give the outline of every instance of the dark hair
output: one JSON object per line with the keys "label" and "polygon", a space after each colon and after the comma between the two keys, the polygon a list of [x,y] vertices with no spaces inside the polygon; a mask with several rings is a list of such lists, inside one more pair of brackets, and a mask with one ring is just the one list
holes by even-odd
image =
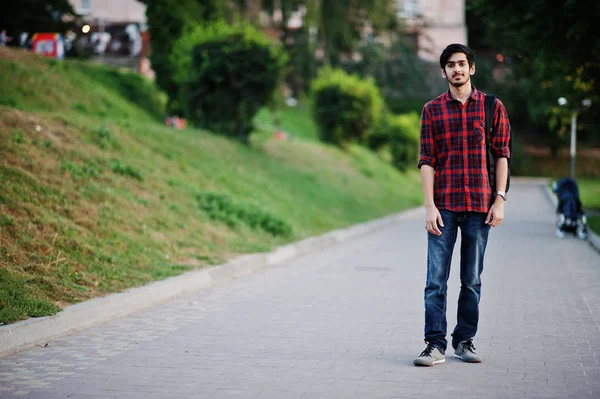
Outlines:
{"label": "dark hair", "polygon": [[468,62],[470,67],[473,65],[475,58],[473,51],[468,47],[464,45],[454,43],[456,44],[451,44],[446,47],[441,54],[440,59],[440,65],[441,69],[445,69],[445,65],[447,64],[449,58],[455,53],[464,53],[467,57]]}

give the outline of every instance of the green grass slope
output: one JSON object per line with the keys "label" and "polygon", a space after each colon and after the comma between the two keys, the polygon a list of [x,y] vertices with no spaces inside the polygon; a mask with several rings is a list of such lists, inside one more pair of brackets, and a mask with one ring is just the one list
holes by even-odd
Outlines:
{"label": "green grass slope", "polygon": [[283,123],[305,139],[281,141],[273,139],[266,113],[249,147],[199,129],[173,130],[160,124],[162,95],[150,83],[134,75],[74,61],[53,62],[24,52],[0,48],[0,82],[3,91],[0,115],[0,323],[51,314],[66,305],[182,273],[188,270],[218,264],[239,254],[267,251],[278,245],[390,214],[421,203],[418,173],[402,175],[375,154],[357,145],[344,152],[309,139],[316,136],[310,123],[306,107],[285,110]]}

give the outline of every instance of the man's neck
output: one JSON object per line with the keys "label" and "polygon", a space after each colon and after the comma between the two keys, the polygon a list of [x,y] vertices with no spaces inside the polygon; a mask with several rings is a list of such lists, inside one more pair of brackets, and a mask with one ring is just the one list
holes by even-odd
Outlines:
{"label": "man's neck", "polygon": [[472,93],[472,87],[470,81],[467,82],[461,86],[457,87],[451,84],[449,86],[450,91],[451,95],[453,98],[458,100],[462,103],[464,104],[470,96]]}

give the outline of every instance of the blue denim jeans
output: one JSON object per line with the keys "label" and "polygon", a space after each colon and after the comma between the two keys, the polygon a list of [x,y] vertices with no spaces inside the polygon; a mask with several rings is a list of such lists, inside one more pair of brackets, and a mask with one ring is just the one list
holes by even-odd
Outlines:
{"label": "blue denim jeans", "polygon": [[479,316],[479,303],[481,291],[481,274],[483,270],[484,257],[490,226],[485,224],[486,214],[473,212],[455,212],[444,210],[439,210],[445,227],[440,226],[441,236],[428,233],[427,269],[427,279],[424,293],[425,305],[425,341],[435,344],[440,350],[445,351],[447,347],[446,333],[447,329],[446,309],[447,305],[447,282],[449,277],[453,250],[455,245],[459,228],[461,233],[460,271],[461,287],[458,301],[457,324],[452,335],[452,345],[455,349],[460,342],[474,337],[477,331]]}

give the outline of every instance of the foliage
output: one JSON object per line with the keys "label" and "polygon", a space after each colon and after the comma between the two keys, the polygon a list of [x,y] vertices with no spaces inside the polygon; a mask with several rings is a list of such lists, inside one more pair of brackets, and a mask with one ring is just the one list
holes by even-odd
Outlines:
{"label": "foliage", "polygon": [[446,81],[439,78],[439,64],[425,61],[418,57],[416,49],[401,38],[394,38],[389,46],[370,40],[363,42],[357,49],[363,58],[358,63],[352,64],[346,63],[344,67],[347,71],[359,73],[363,77],[373,77],[380,88],[387,105],[393,113],[420,112],[424,103],[447,89]]}
{"label": "foliage", "polygon": [[219,0],[183,0],[175,2],[169,2],[162,0],[141,0],[147,5],[146,14],[151,41],[152,51],[150,57],[152,67],[156,75],[156,81],[159,87],[168,94],[169,102],[169,111],[176,113],[182,112],[180,106],[177,102],[178,88],[174,78],[175,72],[169,58],[173,50],[173,46],[182,34],[192,27],[203,22],[220,18],[221,12]]}
{"label": "foliage", "polygon": [[[597,61],[600,57],[600,44],[595,36],[597,17],[600,13],[600,3],[593,0],[540,0],[529,2],[505,2],[501,0],[471,0],[468,8],[484,21],[486,42],[521,55],[526,60],[538,54],[553,67],[558,67],[572,72],[581,67],[594,69],[597,74]],[[542,14],[539,10],[546,10]]]}
{"label": "foliage", "polygon": [[200,208],[208,214],[211,219],[218,220],[224,222],[230,227],[234,227],[240,223],[248,226],[253,229],[261,229],[274,236],[290,236],[292,233],[292,227],[286,222],[280,218],[255,206],[237,201],[230,196],[214,192],[207,191],[196,195],[196,199]]}
{"label": "foliage", "polygon": [[350,75],[340,69],[333,69],[326,67],[321,70],[311,86],[313,103],[313,117],[319,129],[320,140],[344,147],[348,142],[357,141],[362,142],[377,123],[382,112],[383,102],[379,90],[372,78],[362,79],[356,75]]}
{"label": "foliage", "polygon": [[[468,10],[468,19],[474,23],[471,36],[479,47],[486,47],[495,52],[503,53],[504,63],[514,72],[514,76],[509,76],[504,82],[515,82],[521,93],[528,93],[523,102],[527,105],[521,109],[527,109],[527,122],[535,126],[545,125],[541,132],[541,140],[551,135],[550,145],[556,145],[557,139],[567,131],[571,112],[581,112],[581,101],[585,98],[592,99],[592,109],[582,114],[582,127],[589,135],[598,134],[600,130],[593,121],[600,117],[598,82],[600,82],[600,43],[596,38],[596,17],[600,12],[600,3],[590,0],[573,1],[569,0],[539,0],[532,2],[506,2],[498,0],[470,0]],[[564,109],[558,108],[557,101],[558,97],[567,97],[568,103]],[[513,95],[519,94],[514,90]]]}
{"label": "foliage", "polygon": [[420,120],[419,114],[414,113],[399,115],[388,115],[386,121],[382,126],[389,136],[390,148],[390,152],[392,156],[392,162],[394,166],[403,171],[416,166],[418,160],[419,152]]}
{"label": "foliage", "polygon": [[[347,0],[333,1],[311,0],[235,0],[230,1],[244,18],[256,22],[257,11],[263,10],[270,14],[277,8],[281,13],[281,21],[287,21],[292,12],[302,8],[306,11],[303,18],[306,31],[314,31],[325,53],[326,63],[335,66],[339,66],[341,62],[341,54],[346,53],[351,53],[369,28],[375,32],[394,31],[398,26],[395,10],[396,0]],[[281,40],[285,40],[289,33],[285,26],[281,25],[283,36]],[[294,51],[300,50],[296,47]],[[300,45],[305,45],[306,41]]]}
{"label": "foliage", "polygon": [[339,66],[341,54],[352,52],[363,33],[366,26],[370,25],[376,32],[396,27],[396,14],[393,10],[396,2],[391,0],[374,0],[352,1],[346,0],[344,1],[310,1],[309,7],[315,8],[312,14],[312,22],[309,18],[309,24],[318,28],[320,38],[323,42],[327,62],[334,66]]}
{"label": "foliage", "polygon": [[[289,57],[288,69],[284,80],[292,96],[299,99],[310,90],[310,81],[315,78],[318,69],[323,65],[345,68],[349,64],[355,64],[351,56],[359,50],[360,43],[371,40],[382,33],[393,38],[399,31],[399,24],[396,15],[396,0],[347,0],[337,1],[303,0],[230,0],[228,20],[238,16],[256,24],[265,22],[259,15],[261,11],[271,18],[268,29],[275,29],[280,41],[285,47]],[[398,109],[414,108],[414,101],[396,97],[394,103],[399,105]],[[295,18],[302,18],[302,27],[292,29],[283,22],[289,20],[293,13]],[[419,100],[420,106],[422,106],[423,100]],[[278,15],[275,19],[275,10]]]}
{"label": "foliage", "polygon": [[181,103],[188,117],[200,126],[235,138],[246,143],[253,128],[252,122],[256,112],[270,101],[280,81],[286,60],[285,54],[280,47],[272,43],[269,38],[255,28],[242,22],[228,25],[221,21],[200,26],[189,34],[184,35],[176,45],[172,59],[177,72],[177,81],[180,86]]}
{"label": "foliage", "polygon": [[40,32],[55,32],[64,33],[75,24],[73,20],[76,15],[69,0],[47,0],[43,1],[35,0],[21,0],[17,1],[6,1],[2,3],[2,12],[0,12],[0,29],[6,29],[8,36],[12,36],[13,40],[8,45],[18,46],[18,35],[23,32],[33,33]]}

